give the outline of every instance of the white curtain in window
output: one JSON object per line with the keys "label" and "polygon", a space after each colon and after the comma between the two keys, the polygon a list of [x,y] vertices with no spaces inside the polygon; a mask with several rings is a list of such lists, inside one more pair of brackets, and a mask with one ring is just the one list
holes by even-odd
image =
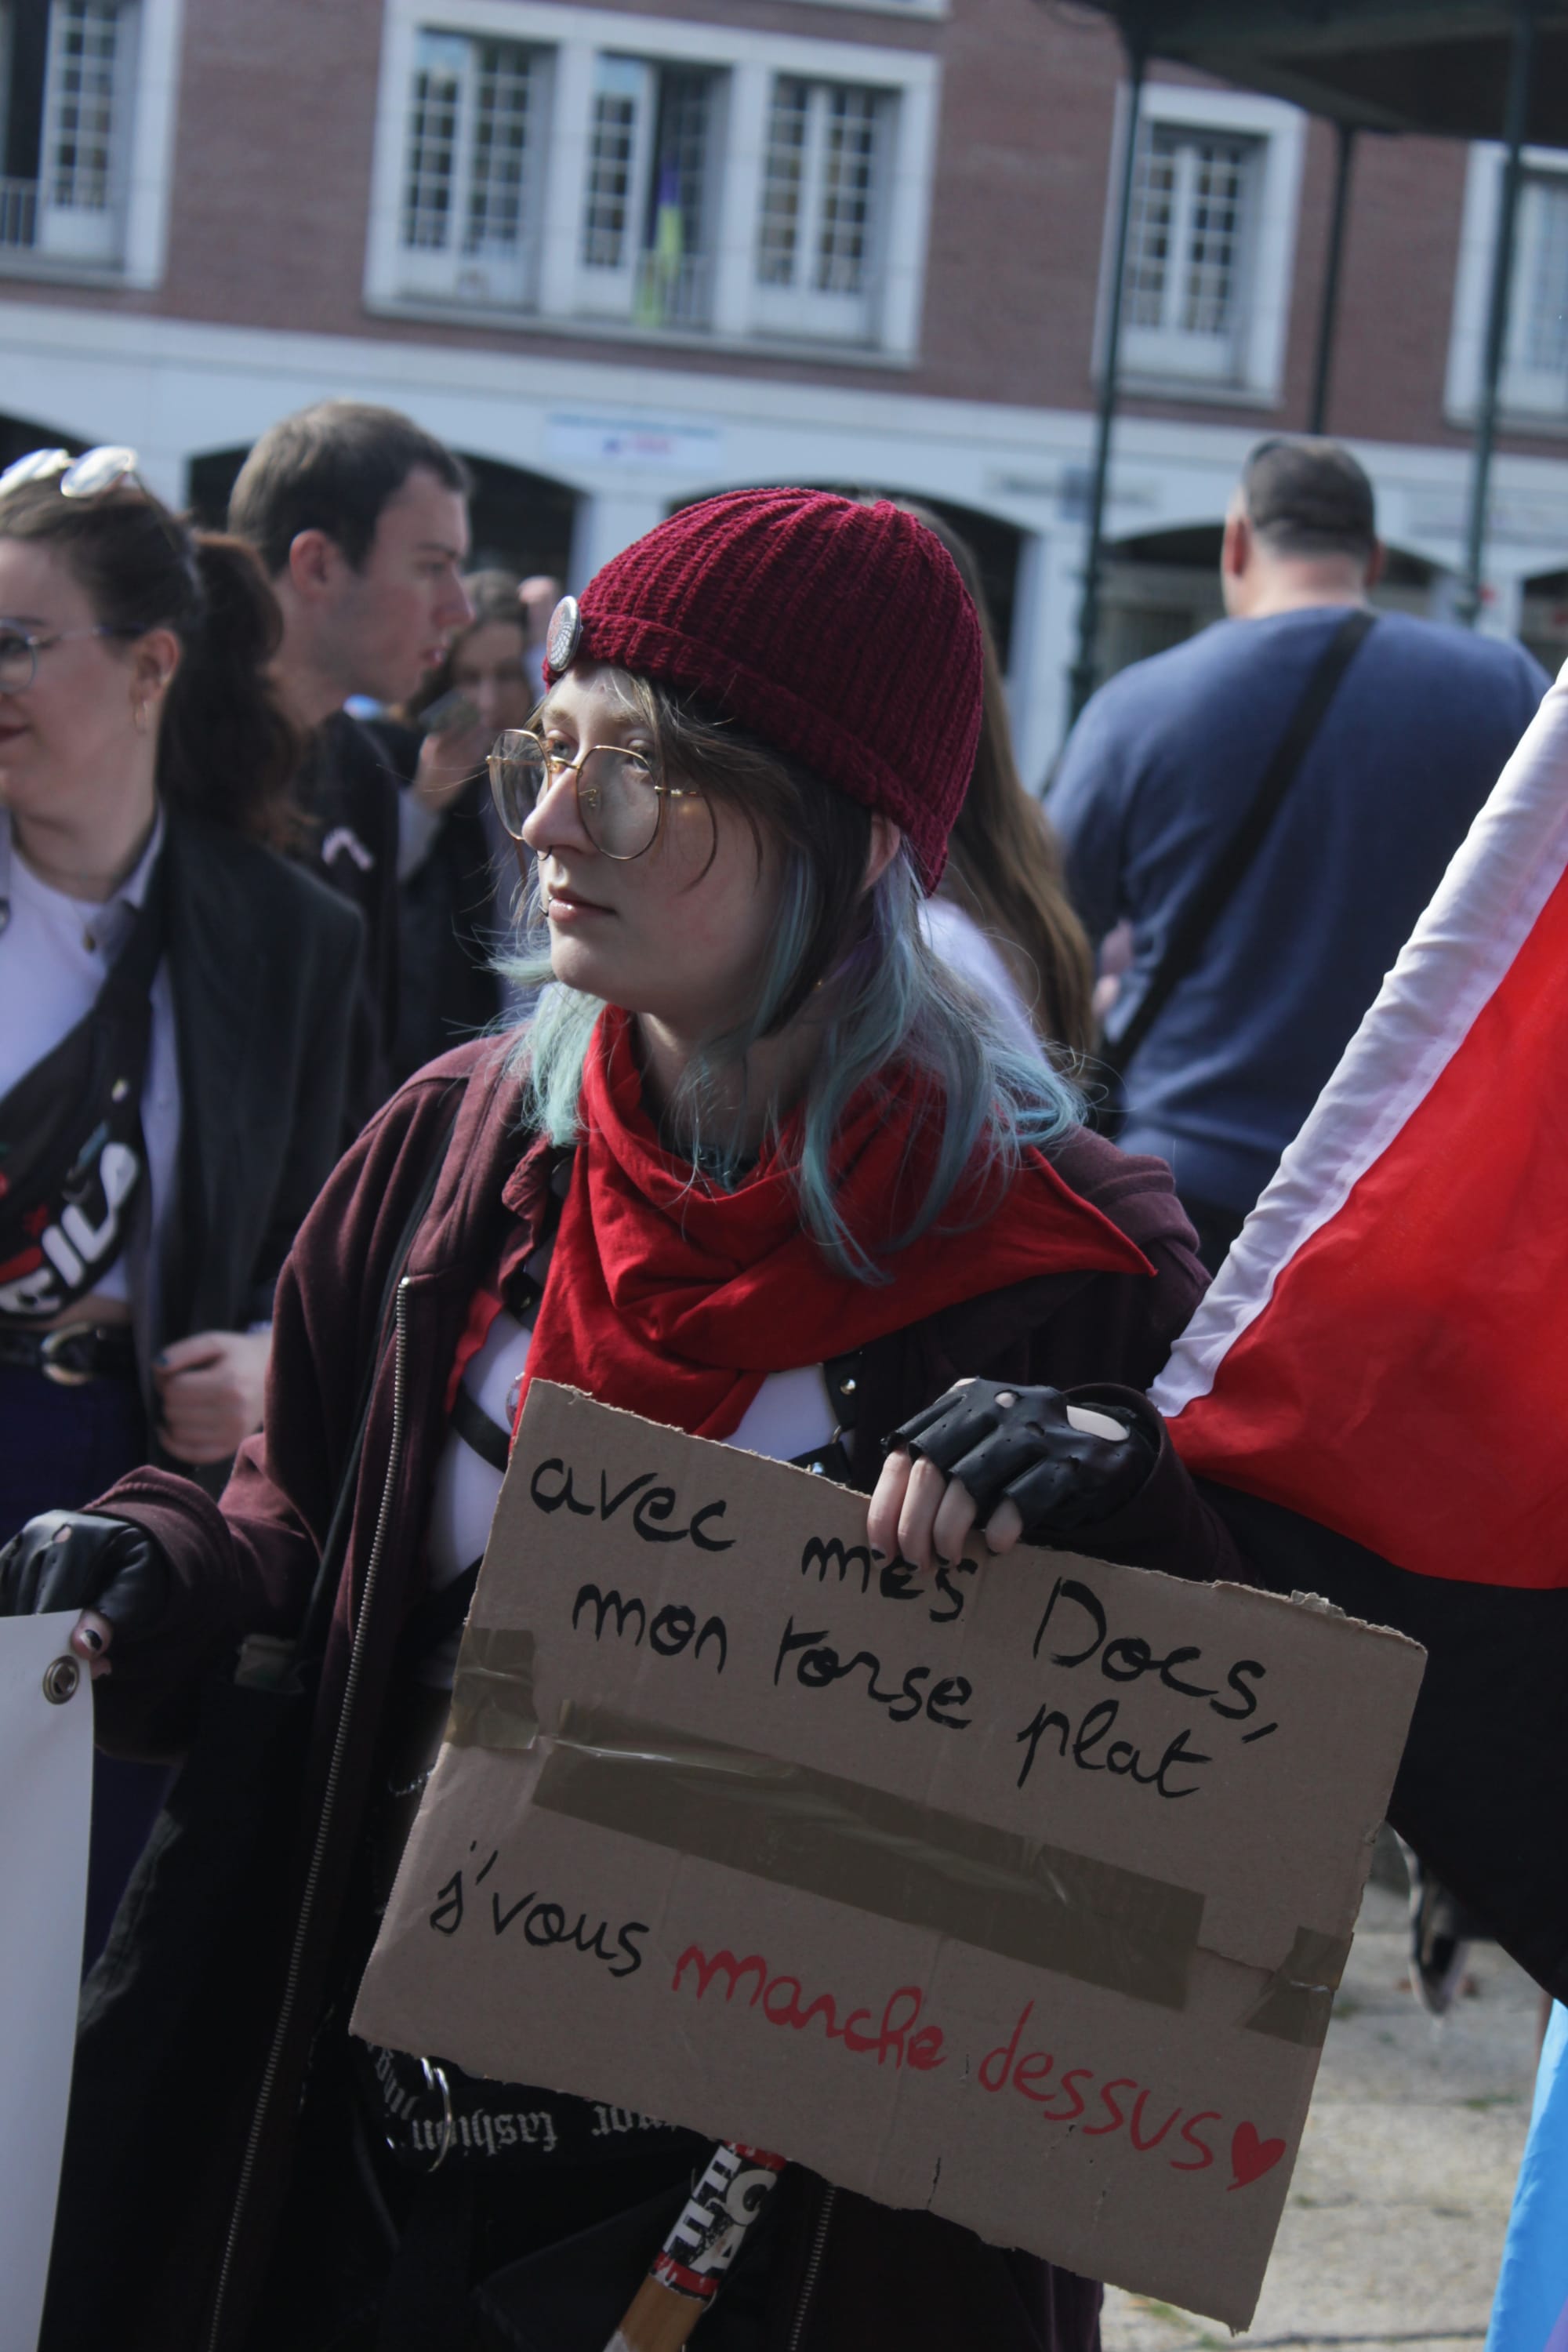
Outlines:
{"label": "white curtain in window", "polygon": [[38,249],[61,258],[113,263],[121,248],[123,162],[135,28],[135,8],[118,0],[54,0],[49,14],[36,236]]}
{"label": "white curtain in window", "polygon": [[640,241],[640,197],[646,180],[655,92],[655,68],[639,59],[602,55],[596,61],[584,219],[582,258],[584,268],[626,280],[624,291],[629,303],[636,250]]}
{"label": "white curtain in window", "polygon": [[1559,416],[1568,410],[1568,173],[1543,173],[1526,176],[1521,193],[1504,393],[1505,405]]}
{"label": "white curtain in window", "polygon": [[1256,229],[1261,142],[1226,132],[1154,123],[1142,131],[1135,171],[1123,300],[1124,359],[1130,372],[1236,380],[1241,373]]}
{"label": "white curtain in window", "polygon": [[517,305],[531,299],[534,260],[532,225],[536,121],[543,70],[538,55],[514,43],[426,31],[418,35],[411,88],[400,230],[405,290],[474,301]]}
{"label": "white curtain in window", "polygon": [[868,341],[875,332],[879,272],[880,213],[889,100],[875,89],[780,76],[773,83],[755,268],[756,324],[783,334]]}

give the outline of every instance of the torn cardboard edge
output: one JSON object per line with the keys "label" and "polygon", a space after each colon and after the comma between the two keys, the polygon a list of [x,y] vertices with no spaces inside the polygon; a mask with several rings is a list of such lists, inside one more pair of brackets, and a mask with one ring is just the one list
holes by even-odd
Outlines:
{"label": "torn cardboard edge", "polygon": [[[1330,1619],[1353,1632],[1371,1635],[1426,1656],[1425,1645],[1396,1627],[1357,1617],[1321,1595],[1300,1589],[1288,1594],[1259,1585],[1246,1584],[1232,1579],[1202,1582],[1200,1589],[1219,1593],[1241,1595],[1258,1603],[1269,1603],[1285,1610],[1306,1611],[1315,1617]],[[1130,1565],[1130,1572],[1140,1574],[1161,1574],[1164,1571],[1143,1570]]]}

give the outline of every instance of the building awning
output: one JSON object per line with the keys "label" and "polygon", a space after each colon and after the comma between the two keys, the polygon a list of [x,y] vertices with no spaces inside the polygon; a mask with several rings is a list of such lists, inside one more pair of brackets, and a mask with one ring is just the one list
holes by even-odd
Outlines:
{"label": "building awning", "polygon": [[[1501,137],[1519,0],[1092,0],[1146,56],[1176,62],[1283,100],[1353,128],[1491,141]],[[1544,0],[1535,10],[1535,49],[1524,131],[1526,143],[1568,147],[1568,4]]]}

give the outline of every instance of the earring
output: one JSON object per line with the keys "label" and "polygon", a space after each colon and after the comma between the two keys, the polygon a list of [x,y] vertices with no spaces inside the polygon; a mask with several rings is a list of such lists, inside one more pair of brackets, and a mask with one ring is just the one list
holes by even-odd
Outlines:
{"label": "earring", "polygon": [[147,732],[147,707],[145,699],[141,698],[133,698],[132,704],[132,718],[135,730],[141,736]]}

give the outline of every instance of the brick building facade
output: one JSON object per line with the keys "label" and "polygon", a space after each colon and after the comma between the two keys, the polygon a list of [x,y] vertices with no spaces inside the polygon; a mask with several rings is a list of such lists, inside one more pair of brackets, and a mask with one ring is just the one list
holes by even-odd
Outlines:
{"label": "brick building facade", "polygon": [[[979,541],[1004,622],[1024,761],[1037,775],[1060,741],[1082,557],[1084,487],[1106,294],[1108,210],[1127,104],[1119,50],[1102,18],[1068,0],[0,0],[0,432],[7,442],[130,440],[166,494],[216,509],[243,447],[278,413],[331,391],[403,405],[479,463],[479,541],[496,554],[582,576],[672,505],[732,484],[784,478],[881,488],[942,502]],[[1111,664],[1170,640],[1215,607],[1212,563],[1226,496],[1252,440],[1305,422],[1327,235],[1333,134],[1286,106],[1158,68],[1146,97],[1124,327],[1128,381],[1108,521],[1117,549],[1103,654]],[[1397,600],[1442,614],[1458,560],[1497,152],[1432,141],[1363,137],[1356,163],[1330,426],[1356,446],[1377,483]],[[1568,155],[1531,159],[1496,489],[1487,625],[1568,640]]]}

